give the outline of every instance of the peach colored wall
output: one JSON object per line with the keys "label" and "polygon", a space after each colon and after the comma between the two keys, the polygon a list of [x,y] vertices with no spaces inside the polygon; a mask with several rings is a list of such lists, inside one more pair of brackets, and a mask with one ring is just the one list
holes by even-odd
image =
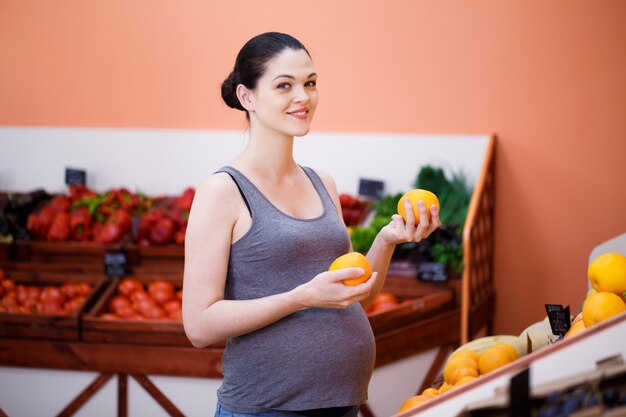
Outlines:
{"label": "peach colored wall", "polygon": [[252,35],[269,29],[289,32],[300,38],[310,49],[318,69],[321,103],[313,126],[318,131],[452,133],[497,133],[499,141],[497,151],[495,271],[498,291],[496,333],[518,333],[529,324],[544,317],[543,303],[564,303],[577,310],[584,294],[588,253],[596,244],[626,231],[626,24],[626,2],[619,0],[498,1],[480,0],[469,2],[399,0],[391,2],[354,0],[295,3],[286,1],[114,0],[105,2],[92,0],[38,1],[0,0],[0,125],[44,125],[173,128],[240,129],[245,126],[242,115],[224,107],[219,98],[219,85],[230,69],[238,48]]}

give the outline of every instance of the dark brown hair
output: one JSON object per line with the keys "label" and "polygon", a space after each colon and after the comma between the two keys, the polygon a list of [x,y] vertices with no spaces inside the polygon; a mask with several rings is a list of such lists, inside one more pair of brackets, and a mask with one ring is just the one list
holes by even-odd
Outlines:
{"label": "dark brown hair", "polygon": [[310,56],[309,52],[301,42],[293,37],[287,34],[275,32],[268,32],[256,36],[249,40],[242,48],[238,54],[235,63],[234,69],[222,84],[221,89],[222,98],[229,107],[245,111],[248,117],[247,112],[241,104],[236,93],[236,88],[240,84],[251,90],[255,89],[259,78],[263,75],[267,67],[267,63],[273,58],[288,48],[295,50],[304,50]]}

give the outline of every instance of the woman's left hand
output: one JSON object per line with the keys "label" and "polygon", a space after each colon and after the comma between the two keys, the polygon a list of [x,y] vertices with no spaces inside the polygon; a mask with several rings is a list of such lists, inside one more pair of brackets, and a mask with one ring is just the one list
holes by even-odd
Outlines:
{"label": "woman's left hand", "polygon": [[419,222],[416,226],[416,221],[409,198],[404,200],[406,216],[406,221],[398,214],[393,215],[390,223],[381,229],[379,236],[385,243],[393,245],[408,242],[419,242],[427,237],[441,225],[439,214],[437,207],[433,205],[430,208],[431,217],[429,221],[424,203],[420,200],[417,204],[419,215]]}

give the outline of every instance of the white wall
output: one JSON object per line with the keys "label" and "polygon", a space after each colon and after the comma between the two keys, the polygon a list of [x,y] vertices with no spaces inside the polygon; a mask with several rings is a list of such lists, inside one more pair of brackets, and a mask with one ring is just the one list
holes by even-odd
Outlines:
{"label": "white wall", "polygon": [[[245,147],[245,132],[183,130],[42,128],[0,127],[0,191],[27,191],[40,187],[52,192],[65,191],[64,178],[65,166],[86,169],[88,185],[100,192],[112,187],[125,186],[134,191],[142,191],[149,194],[177,194],[188,186],[195,186],[204,177],[228,162]],[[420,167],[426,164],[441,166],[449,170],[466,172],[472,183],[477,179],[488,137],[484,135],[461,135],[326,133],[312,133],[305,137],[297,139],[294,152],[298,163],[328,172],[333,176],[340,192],[357,193],[359,177],[384,180],[389,194],[411,189]]]}

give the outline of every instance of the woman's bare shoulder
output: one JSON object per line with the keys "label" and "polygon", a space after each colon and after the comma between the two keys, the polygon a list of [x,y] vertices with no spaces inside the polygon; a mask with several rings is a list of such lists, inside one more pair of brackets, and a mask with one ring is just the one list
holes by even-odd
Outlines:
{"label": "woman's bare shoulder", "polygon": [[327,190],[333,195],[337,194],[337,190],[335,182],[332,176],[328,173],[327,172],[316,169],[310,168],[315,171],[315,173],[319,176]]}
{"label": "woman's bare shoulder", "polygon": [[207,205],[216,208],[221,207],[229,212],[241,199],[238,188],[236,184],[229,174],[222,172],[217,172],[206,177],[200,182],[196,190],[196,200],[198,200],[198,204]]}

